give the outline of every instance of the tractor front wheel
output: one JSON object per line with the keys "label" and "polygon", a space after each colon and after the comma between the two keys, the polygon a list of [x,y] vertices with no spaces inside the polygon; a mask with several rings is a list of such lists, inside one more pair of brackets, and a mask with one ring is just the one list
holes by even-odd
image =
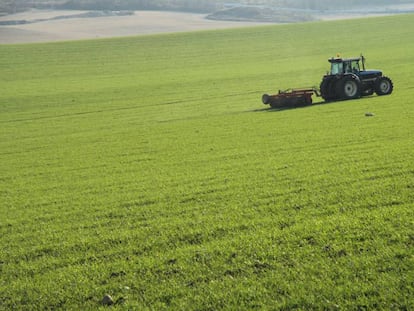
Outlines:
{"label": "tractor front wheel", "polygon": [[360,83],[358,79],[351,76],[347,76],[342,79],[342,80],[338,81],[337,88],[337,93],[339,94],[340,98],[347,99],[354,99],[360,97],[360,91],[361,87]]}
{"label": "tractor front wheel", "polygon": [[384,77],[386,76],[378,78],[375,82],[375,90],[376,94],[380,96],[383,95],[388,95],[392,93],[393,89],[393,84],[391,80],[387,77]]}

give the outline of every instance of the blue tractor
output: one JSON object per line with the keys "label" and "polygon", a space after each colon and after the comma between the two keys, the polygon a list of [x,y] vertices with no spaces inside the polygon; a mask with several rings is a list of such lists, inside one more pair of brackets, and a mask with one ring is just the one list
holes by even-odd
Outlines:
{"label": "blue tractor", "polygon": [[[331,70],[324,76],[320,86],[320,91],[322,98],[326,101],[331,101],[357,98],[364,96],[372,95],[374,92],[379,96],[392,94],[393,88],[393,84],[390,78],[384,76],[382,72],[378,70],[365,70],[365,58],[361,56],[362,57],[345,59],[339,57],[329,59],[331,66]],[[360,61],[362,65],[362,69],[360,65]]]}

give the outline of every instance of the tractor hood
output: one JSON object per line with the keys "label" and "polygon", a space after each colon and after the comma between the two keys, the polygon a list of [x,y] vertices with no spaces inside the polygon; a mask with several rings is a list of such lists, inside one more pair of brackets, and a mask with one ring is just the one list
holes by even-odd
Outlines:
{"label": "tractor hood", "polygon": [[366,79],[369,78],[373,78],[382,76],[382,71],[378,70],[368,70],[364,71],[360,71],[359,75],[364,78]]}

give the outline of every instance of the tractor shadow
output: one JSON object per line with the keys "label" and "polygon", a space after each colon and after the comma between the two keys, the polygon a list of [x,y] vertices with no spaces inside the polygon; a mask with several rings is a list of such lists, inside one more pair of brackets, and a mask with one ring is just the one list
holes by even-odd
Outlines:
{"label": "tractor shadow", "polygon": [[306,109],[313,108],[311,107],[317,106],[331,104],[336,103],[338,102],[327,102],[321,101],[323,102],[317,102],[310,105],[294,106],[295,105],[275,108],[268,106],[261,108],[250,110],[248,111],[251,112],[280,112],[289,110]]}
{"label": "tractor shadow", "polygon": [[[289,110],[304,109],[311,109],[318,106],[325,105],[339,104],[343,102],[347,102],[351,100],[337,100],[335,101],[331,101],[325,102],[327,101],[321,101],[313,103],[309,105],[305,105],[295,106],[294,105],[276,108],[273,108],[269,106],[267,107],[257,109],[249,110],[249,112],[280,112]],[[359,100],[362,100],[372,98],[372,96],[367,96],[359,98]]]}

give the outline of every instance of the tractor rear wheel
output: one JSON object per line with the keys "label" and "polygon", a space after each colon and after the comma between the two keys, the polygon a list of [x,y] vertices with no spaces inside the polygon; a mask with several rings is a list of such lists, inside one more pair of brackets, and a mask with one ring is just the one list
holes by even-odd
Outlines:
{"label": "tractor rear wheel", "polygon": [[376,94],[380,96],[383,95],[388,95],[392,93],[393,89],[393,84],[391,80],[387,77],[384,76],[379,78],[375,81],[375,90]]}
{"label": "tractor rear wheel", "polygon": [[329,102],[337,99],[337,95],[335,94],[335,90],[334,86],[335,84],[335,80],[333,76],[325,76],[322,81],[320,85],[320,89],[321,97],[326,101],[324,102]]}
{"label": "tractor rear wheel", "polygon": [[354,99],[360,97],[360,92],[361,86],[360,81],[356,78],[352,76],[345,76],[344,78],[337,83],[337,93],[339,94],[340,98],[347,99]]}

